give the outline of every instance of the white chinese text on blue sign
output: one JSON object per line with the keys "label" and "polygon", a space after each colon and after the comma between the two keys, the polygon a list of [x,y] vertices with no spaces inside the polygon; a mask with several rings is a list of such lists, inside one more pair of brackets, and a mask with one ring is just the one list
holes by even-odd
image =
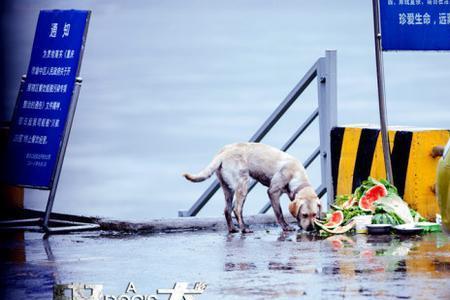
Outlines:
{"label": "white chinese text on blue sign", "polygon": [[382,48],[384,51],[407,50],[450,50],[450,0],[380,0],[380,14],[382,41]]}
{"label": "white chinese text on blue sign", "polygon": [[33,45],[31,57],[23,89],[18,98],[12,121],[8,145],[5,178],[8,183],[23,186],[41,188],[51,188],[58,156],[61,149],[61,142],[63,137],[76,78],[79,73],[87,28],[90,15],[90,11],[71,10],[49,10],[40,12]]}

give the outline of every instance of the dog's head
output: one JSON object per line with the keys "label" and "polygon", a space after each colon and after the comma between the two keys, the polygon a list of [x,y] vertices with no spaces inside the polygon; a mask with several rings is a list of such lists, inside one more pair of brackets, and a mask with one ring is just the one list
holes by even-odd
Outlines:
{"label": "dog's head", "polygon": [[298,192],[295,196],[294,200],[289,204],[289,211],[296,219],[299,226],[301,228],[304,230],[310,231],[314,230],[314,220],[320,216],[321,210],[321,205],[320,200],[314,190],[310,187],[306,187]]}

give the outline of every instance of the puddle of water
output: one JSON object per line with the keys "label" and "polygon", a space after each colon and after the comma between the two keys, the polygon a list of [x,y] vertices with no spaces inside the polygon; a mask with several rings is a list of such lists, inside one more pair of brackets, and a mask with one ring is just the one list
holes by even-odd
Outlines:
{"label": "puddle of water", "polygon": [[[121,294],[129,281],[133,281],[139,290],[154,294],[157,288],[168,288],[178,281],[194,282],[203,281],[209,284],[205,294],[197,299],[263,299],[332,298],[427,299],[433,294],[433,299],[447,299],[450,294],[450,240],[444,234],[438,233],[410,237],[357,235],[351,236],[334,236],[324,239],[311,235],[279,232],[276,228],[256,230],[254,234],[244,235],[239,234],[229,235],[223,232],[202,232],[131,236],[107,235],[103,233],[89,233],[52,237],[47,241],[43,241],[38,234],[21,234],[2,239],[1,249],[3,261],[1,278],[9,299],[20,296],[36,299],[50,299],[53,285],[58,282],[78,282],[104,284],[104,290],[111,294]],[[161,295],[159,299],[168,298]]]}

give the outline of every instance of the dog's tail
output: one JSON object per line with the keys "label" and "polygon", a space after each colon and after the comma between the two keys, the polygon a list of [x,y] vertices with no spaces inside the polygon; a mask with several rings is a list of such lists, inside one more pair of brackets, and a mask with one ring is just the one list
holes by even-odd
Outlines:
{"label": "dog's tail", "polygon": [[198,173],[196,174],[190,174],[186,173],[182,175],[188,180],[194,182],[200,182],[205,180],[212,176],[212,175],[220,166],[222,162],[221,160],[221,156],[220,154],[216,156],[215,156],[208,166]]}

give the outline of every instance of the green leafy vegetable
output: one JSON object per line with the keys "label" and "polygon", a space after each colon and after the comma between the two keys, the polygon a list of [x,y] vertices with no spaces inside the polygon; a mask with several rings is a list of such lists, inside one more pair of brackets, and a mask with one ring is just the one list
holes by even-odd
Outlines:
{"label": "green leafy vegetable", "polygon": [[343,194],[345,195],[340,195],[336,196],[335,201],[335,205],[340,206],[349,200],[353,196],[350,194]]}
{"label": "green leafy vegetable", "polygon": [[420,215],[420,213],[419,213],[413,209],[411,208],[410,207],[410,212],[415,222],[428,222],[428,220]]}
{"label": "green leafy vegetable", "polygon": [[384,179],[381,179],[380,182],[385,186],[388,191],[388,194],[393,194],[398,195],[398,191],[397,188],[388,181]]}
{"label": "green leafy vegetable", "polygon": [[344,219],[343,223],[345,224],[351,220],[353,218],[357,216],[370,214],[370,212],[368,212],[364,211],[357,206],[355,206],[347,209],[343,209],[342,211],[344,215]]}

